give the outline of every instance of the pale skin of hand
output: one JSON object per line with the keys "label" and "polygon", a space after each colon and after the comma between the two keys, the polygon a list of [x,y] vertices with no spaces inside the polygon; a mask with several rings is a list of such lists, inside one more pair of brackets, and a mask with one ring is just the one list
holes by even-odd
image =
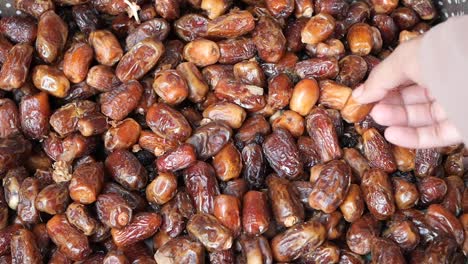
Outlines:
{"label": "pale skin of hand", "polygon": [[397,46],[396,50],[375,68],[364,83],[353,91],[353,97],[360,103],[376,103],[370,114],[376,122],[388,127],[385,132],[386,139],[393,144],[410,148],[428,148],[445,146],[463,142],[460,134],[455,126],[448,120],[444,110],[430,94],[430,84],[423,84],[419,72],[418,57],[422,39],[418,38]]}

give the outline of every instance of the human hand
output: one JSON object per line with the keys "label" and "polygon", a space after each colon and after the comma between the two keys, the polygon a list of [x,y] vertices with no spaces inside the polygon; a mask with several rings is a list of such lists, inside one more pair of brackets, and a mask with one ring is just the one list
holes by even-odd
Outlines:
{"label": "human hand", "polygon": [[448,120],[444,110],[430,94],[427,84],[423,84],[419,71],[418,59],[421,37],[399,45],[392,54],[378,65],[370,74],[366,82],[353,91],[353,96],[357,102],[364,104],[377,102],[370,114],[377,123],[388,127],[385,132],[385,136],[388,141],[397,145],[410,148],[429,148],[449,145],[462,142],[461,137],[456,127]]}

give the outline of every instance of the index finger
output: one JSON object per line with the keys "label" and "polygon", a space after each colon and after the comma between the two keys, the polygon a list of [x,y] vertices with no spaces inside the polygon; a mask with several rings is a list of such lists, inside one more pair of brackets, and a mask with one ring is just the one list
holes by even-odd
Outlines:
{"label": "index finger", "polygon": [[365,104],[372,103],[383,99],[388,92],[398,87],[408,85],[417,81],[418,80],[413,80],[417,77],[418,65],[417,66],[420,42],[420,38],[417,38],[399,45],[391,55],[384,60],[373,69],[365,83],[360,86],[353,91],[353,96],[358,103]]}

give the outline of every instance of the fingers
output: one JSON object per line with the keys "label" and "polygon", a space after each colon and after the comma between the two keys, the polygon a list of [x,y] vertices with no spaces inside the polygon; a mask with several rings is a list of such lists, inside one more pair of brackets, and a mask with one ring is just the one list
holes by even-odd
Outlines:
{"label": "fingers", "polygon": [[376,122],[385,126],[395,126],[418,127],[432,125],[447,119],[445,112],[439,104],[435,103],[429,103],[406,105],[391,105],[379,103],[372,109],[371,115]]}
{"label": "fingers", "polygon": [[412,85],[407,87],[390,91],[379,103],[400,105],[405,104],[414,104],[429,103],[434,101],[434,98],[430,94],[428,90],[418,85]]}
{"label": "fingers", "polygon": [[420,45],[420,39],[418,38],[400,45],[393,53],[373,69],[365,83],[354,90],[353,95],[356,101],[362,104],[370,103],[378,101],[384,98],[387,93],[397,87],[404,85],[408,85],[414,82],[414,76],[418,70],[417,61],[418,49]]}
{"label": "fingers", "polygon": [[386,128],[385,135],[386,139],[393,144],[409,148],[428,148],[439,147],[461,143],[462,139],[456,127],[448,121],[443,121],[432,126],[428,126],[416,128],[394,126]]}

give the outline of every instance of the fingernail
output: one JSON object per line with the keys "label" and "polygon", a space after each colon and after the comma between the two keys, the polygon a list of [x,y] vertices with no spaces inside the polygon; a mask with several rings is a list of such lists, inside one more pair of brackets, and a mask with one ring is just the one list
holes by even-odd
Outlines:
{"label": "fingernail", "polygon": [[364,90],[364,85],[362,84],[360,85],[356,88],[354,90],[352,94],[353,98],[356,99],[357,99],[363,94]]}

